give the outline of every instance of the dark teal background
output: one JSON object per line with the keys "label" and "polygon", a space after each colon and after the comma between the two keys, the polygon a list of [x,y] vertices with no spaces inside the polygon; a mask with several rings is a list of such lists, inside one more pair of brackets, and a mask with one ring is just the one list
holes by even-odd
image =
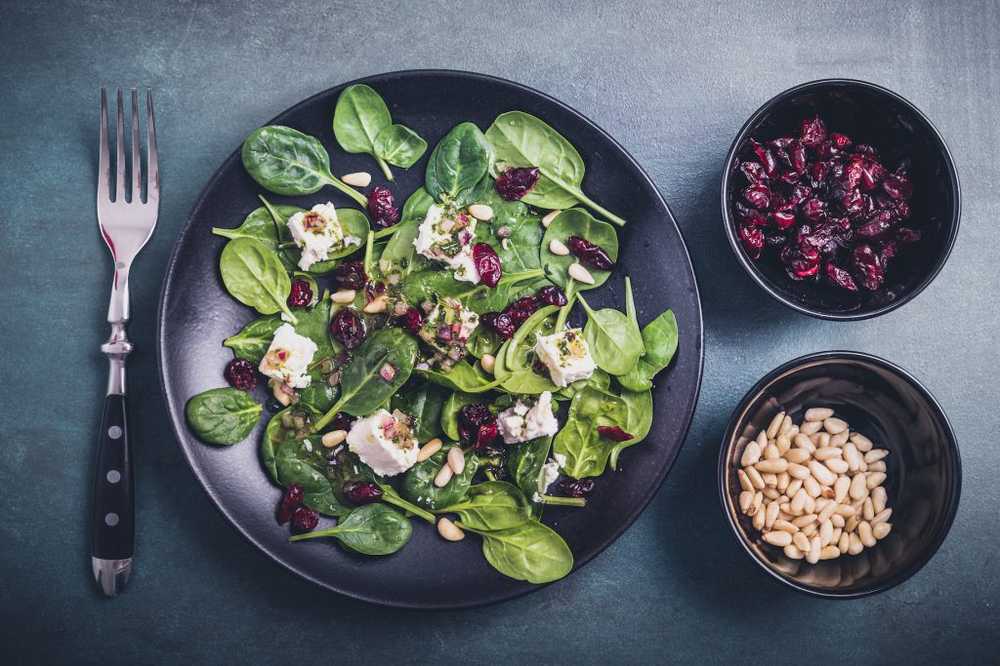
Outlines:
{"label": "dark teal background", "polygon": [[[519,663],[806,661],[981,663],[996,660],[1000,619],[997,353],[1000,209],[997,165],[1000,94],[1000,8],[993,2],[646,3],[604,2],[175,2],[3,3],[0,18],[0,360],[4,432],[0,442],[0,655],[3,663],[416,663],[436,660]],[[365,605],[310,586],[251,549],[211,505],[179,453],[164,410],[155,364],[154,315],[167,255],[204,182],[250,130],[297,101],[343,81],[384,71],[429,67],[468,69],[510,78],[548,93],[578,109],[616,137],[653,176],[677,217],[693,254],[705,307],[705,377],[698,412],[685,448],[655,501],[618,542],[573,577],[519,600],[465,612],[403,612]],[[741,395],[767,370],[799,354],[831,348],[871,351],[903,365],[928,384],[948,413],[960,438],[965,476],[962,503],[952,532],[935,558],[911,580],[884,594],[853,602],[821,601],[796,594],[764,576],[738,547],[719,509],[714,468],[724,424]],[[885,85],[917,103],[941,129],[954,153],[963,186],[963,225],[949,265],[917,300],[878,320],[840,325],[798,316],[769,299],[738,268],[721,231],[718,192],[721,162],[738,127],[761,102],[795,83],[828,76],[857,77]],[[89,573],[87,520],[95,437],[106,370],[101,354],[110,265],[96,228],[94,206],[98,87],[137,84],[156,90],[164,198],[158,231],[134,268],[130,394],[138,489],[138,568],[126,594],[112,602],[97,597]]]}

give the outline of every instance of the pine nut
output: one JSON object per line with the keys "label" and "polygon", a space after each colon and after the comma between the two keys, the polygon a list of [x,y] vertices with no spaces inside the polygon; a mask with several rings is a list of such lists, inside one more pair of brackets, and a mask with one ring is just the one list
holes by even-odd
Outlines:
{"label": "pine nut", "polygon": [[843,553],[847,552],[849,548],[850,542],[850,535],[845,532],[841,532],[837,545],[839,550]]}
{"label": "pine nut", "polygon": [[785,435],[779,435],[776,440],[776,444],[783,455],[791,449],[791,440],[789,436]]}
{"label": "pine nut", "polygon": [[783,420],[780,428],[779,429],[779,435],[785,435],[791,437],[791,433],[794,427],[793,421],[790,416],[786,415]]}
{"label": "pine nut", "polygon": [[848,463],[842,459],[838,458],[832,458],[825,461],[825,465],[833,474],[843,474],[849,471]]}
{"label": "pine nut", "polygon": [[494,356],[490,354],[485,354],[480,358],[480,363],[484,371],[490,374],[494,374],[496,360]]}
{"label": "pine nut", "polygon": [[820,432],[815,435],[816,439],[815,443],[818,448],[824,448],[829,447],[830,443],[831,435],[826,432]]}
{"label": "pine nut", "polygon": [[785,531],[789,533],[793,534],[799,531],[799,528],[793,524],[793,523],[781,518],[777,518],[773,525],[773,529],[778,530]]}
{"label": "pine nut", "polygon": [[574,263],[569,266],[568,271],[569,276],[578,281],[585,284],[591,285],[595,285],[595,279],[587,269],[578,263]]}
{"label": "pine nut", "polygon": [[558,239],[551,239],[549,247],[549,252],[554,255],[561,256],[566,256],[570,254],[569,248],[564,243]]}
{"label": "pine nut", "polygon": [[882,522],[873,526],[872,529],[873,536],[878,540],[884,539],[890,532],[893,524],[886,522]]}
{"label": "pine nut", "polygon": [[800,427],[800,433],[809,436],[814,434],[818,432],[822,427],[822,421],[804,422]]}
{"label": "pine nut", "polygon": [[833,525],[837,528],[844,528],[846,523],[844,516],[834,512],[830,519]]}
{"label": "pine nut", "polygon": [[785,412],[783,410],[774,416],[766,430],[766,435],[768,439],[772,439],[777,436],[785,417]]}
{"label": "pine nut", "polygon": [[885,461],[877,461],[877,462],[866,464],[867,468],[866,471],[877,472],[887,472],[887,467]]}
{"label": "pine nut", "polygon": [[850,432],[846,429],[840,433],[833,435],[830,440],[830,445],[833,447],[843,447],[848,440]]}
{"label": "pine nut", "polygon": [[861,465],[864,461],[863,456],[859,451],[853,442],[848,442],[843,449],[845,459],[848,463],[849,471],[854,472],[858,471]]}
{"label": "pine nut", "polygon": [[793,543],[799,550],[804,551],[808,551],[810,544],[809,539],[806,535],[801,532],[796,532],[798,533],[793,533]]}
{"label": "pine nut", "polygon": [[541,221],[543,227],[548,228],[552,222],[562,211],[560,210],[552,210],[543,217]]}
{"label": "pine nut", "polygon": [[818,407],[807,409],[804,415],[804,420],[808,422],[824,421],[833,417],[834,410],[830,408],[823,408]]}
{"label": "pine nut", "polygon": [[843,529],[838,527],[834,526],[831,541],[832,544],[837,545],[840,539],[843,534]]}
{"label": "pine nut", "polygon": [[886,509],[887,501],[887,493],[884,487],[880,486],[871,490],[871,495],[873,502],[873,506],[876,512],[879,513]]}
{"label": "pine nut", "polygon": [[752,491],[754,487],[748,475],[743,469],[737,471],[738,480],[743,491]]}
{"label": "pine nut", "polygon": [[815,460],[809,462],[809,469],[813,476],[820,484],[830,486],[836,481],[837,475],[832,472],[826,466]]}
{"label": "pine nut", "polygon": [[833,458],[840,458],[842,454],[842,449],[831,446],[830,447],[818,448],[813,454],[814,458],[819,461],[826,461]]}
{"label": "pine nut", "polygon": [[764,497],[773,501],[779,499],[781,496],[780,492],[776,488],[768,486],[762,492]]}
{"label": "pine nut", "polygon": [[753,516],[752,523],[754,528],[759,531],[763,529],[765,520],[765,515],[764,511],[759,511]]}
{"label": "pine nut", "polygon": [[821,541],[821,546],[826,546],[830,544],[833,539],[833,527],[831,522],[828,520],[820,523],[819,534]]}
{"label": "pine nut", "polygon": [[806,559],[810,564],[814,564],[818,562],[821,555],[821,541],[819,536],[814,536],[810,541],[810,547]]}
{"label": "pine nut", "polygon": [[888,450],[882,449],[873,449],[864,454],[864,462],[869,463],[873,463],[881,460],[889,454]]}
{"label": "pine nut", "polygon": [[858,535],[861,541],[864,546],[870,548],[875,546],[876,540],[873,534],[871,524],[866,521],[861,521],[858,526]]}
{"label": "pine nut", "polygon": [[790,497],[794,497],[794,496],[802,486],[802,480],[798,479],[792,479],[789,483],[788,487],[784,491],[786,495]]}
{"label": "pine nut", "polygon": [[807,493],[805,505],[803,509],[805,513],[812,513],[816,511],[815,502],[815,497]]}
{"label": "pine nut", "polygon": [[444,464],[436,475],[433,481],[434,485],[439,488],[442,488],[448,484],[453,477],[454,473],[449,464]]}
{"label": "pine nut", "polygon": [[802,533],[811,539],[818,531],[818,523],[813,522],[802,529]]}
{"label": "pine nut", "polygon": [[834,498],[836,502],[841,503],[847,497],[851,482],[849,477],[841,475],[834,484]]}
{"label": "pine nut", "polygon": [[849,518],[854,517],[857,512],[853,506],[845,504],[838,504],[835,510],[836,513],[849,519]]}
{"label": "pine nut", "polygon": [[803,480],[803,487],[809,497],[815,498],[820,496],[821,492],[821,488],[818,482],[811,476]]}
{"label": "pine nut", "polygon": [[[789,449],[784,452],[784,456],[786,460],[797,465],[807,462],[810,456],[809,452],[804,449],[798,448],[794,449]],[[804,470],[807,469],[803,467]]]}
{"label": "pine nut", "polygon": [[356,295],[356,291],[352,289],[346,289],[344,290],[339,290],[333,293],[331,298],[334,303],[339,304],[351,304],[355,299]]}
{"label": "pine nut", "polygon": [[776,445],[772,443],[773,444],[768,444],[764,450],[764,458],[768,460],[775,460],[781,457],[780,451]]}
{"label": "pine nut", "polygon": [[849,536],[849,544],[848,553],[851,555],[856,555],[861,553],[863,549],[863,544],[861,541],[859,536],[855,533],[851,533]]}
{"label": "pine nut", "polygon": [[752,503],[754,494],[750,491],[746,490],[740,493],[738,502],[741,510],[744,514],[747,514],[748,510]]}
{"label": "pine nut", "polygon": [[763,504],[763,495],[761,491],[757,491],[754,495],[753,502],[751,508],[752,513],[748,515],[755,516],[761,511]]}
{"label": "pine nut", "polygon": [[773,528],[774,523],[777,519],[779,514],[779,504],[776,502],[770,502],[765,509],[765,528],[769,530]]}
{"label": "pine nut", "polygon": [[778,475],[777,491],[784,492],[787,488],[790,482],[790,476],[788,472],[784,472]]}
{"label": "pine nut", "polygon": [[873,528],[879,524],[886,523],[889,519],[892,514],[892,508],[886,508],[876,514],[871,521]]}
{"label": "pine nut", "polygon": [[850,441],[854,443],[860,452],[864,453],[869,451],[873,448],[873,444],[870,439],[859,433],[855,432],[850,436]]}
{"label": "pine nut", "polygon": [[368,314],[375,314],[383,312],[387,309],[388,299],[386,295],[382,295],[375,298],[363,307],[363,311]]}
{"label": "pine nut", "polygon": [[755,440],[758,445],[762,451],[765,449],[768,444],[768,439],[765,431],[759,431],[757,436]]}
{"label": "pine nut", "polygon": [[456,524],[446,517],[442,517],[438,519],[437,525],[437,529],[440,536],[449,541],[459,541],[464,539],[465,534]]}
{"label": "pine nut", "polygon": [[[787,473],[792,477],[796,479],[803,480],[811,476],[808,468],[802,465],[795,463],[789,463],[787,466]],[[800,451],[803,449],[797,449]]]}
{"label": "pine nut", "polygon": [[822,560],[826,560],[835,559],[839,557],[841,553],[838,547],[833,545],[827,545],[821,549],[819,558]]}
{"label": "pine nut", "polygon": [[442,448],[443,444],[442,440],[438,438],[433,438],[424,444],[419,451],[417,457],[417,462],[422,462],[428,459],[436,453]]}
{"label": "pine nut", "polygon": [[849,494],[852,499],[856,500],[860,500],[868,495],[868,489],[866,483],[867,474],[860,472],[852,478]]}
{"label": "pine nut", "polygon": [[790,559],[797,560],[803,559],[804,555],[796,546],[792,545],[786,545],[783,550],[784,555]]}
{"label": "pine nut", "polygon": [[795,446],[806,450],[811,454],[817,449],[808,436],[798,433],[793,440]]}
{"label": "pine nut", "polygon": [[346,184],[355,187],[366,187],[370,185],[372,178],[371,174],[367,172],[353,172],[341,176],[340,180]]}
{"label": "pine nut", "polygon": [[343,442],[346,438],[348,433],[344,430],[336,430],[325,433],[322,437],[321,440],[322,445],[326,448],[332,448]]}
{"label": "pine nut", "polygon": [[824,420],[823,426],[827,433],[834,435],[838,434],[848,429],[848,424],[840,418],[831,417]]}
{"label": "pine nut", "polygon": [[779,458],[775,460],[763,460],[755,464],[754,467],[757,471],[764,473],[771,473],[775,474],[786,471],[788,467],[788,461],[782,458]]}
{"label": "pine nut", "polygon": [[762,538],[766,542],[772,545],[783,547],[791,544],[792,540],[792,536],[790,533],[782,531],[770,531],[764,533]]}
{"label": "pine nut", "polygon": [[468,206],[468,213],[478,220],[484,221],[488,221],[492,219],[494,215],[494,211],[489,205],[481,204],[475,204]]}
{"label": "pine nut", "polygon": [[872,501],[870,497],[866,497],[863,503],[862,514],[863,519],[867,521],[872,521],[875,514]]}
{"label": "pine nut", "polygon": [[807,495],[804,489],[800,489],[792,499],[790,505],[792,514],[802,515],[806,500]]}
{"label": "pine nut", "polygon": [[765,486],[772,487],[777,487],[777,475],[773,473],[766,473],[761,475],[763,480],[764,480]]}
{"label": "pine nut", "polygon": [[835,513],[837,505],[838,506],[836,502],[830,501],[820,510],[818,517],[819,521],[822,522],[831,519]]}
{"label": "pine nut", "polygon": [[447,464],[452,470],[454,474],[459,475],[464,471],[465,465],[465,458],[464,451],[458,446],[454,446],[448,451],[447,458]]}

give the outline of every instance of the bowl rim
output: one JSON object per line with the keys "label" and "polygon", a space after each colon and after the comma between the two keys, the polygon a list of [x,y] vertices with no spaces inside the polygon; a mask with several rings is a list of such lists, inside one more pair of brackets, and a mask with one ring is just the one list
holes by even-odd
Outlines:
{"label": "bowl rim", "polygon": [[[847,350],[830,350],[807,354],[785,362],[769,372],[752,386],[733,411],[723,435],[719,455],[717,477],[720,502],[728,524],[744,552],[766,573],[792,588],[807,595],[827,599],[858,599],[888,590],[907,580],[923,568],[937,552],[951,530],[960,501],[962,484],[962,466],[958,440],[950,421],[938,400],[913,374],[895,363],[869,353]],[[725,474],[728,463],[728,454],[734,445],[735,437],[748,407],[778,377],[819,361],[840,361],[861,360],[879,366],[909,383],[927,402],[931,409],[936,411],[944,427],[947,447],[955,462],[953,491],[948,498],[941,530],[924,555],[907,568],[889,577],[882,583],[852,592],[840,592],[818,589],[798,582],[779,573],[748,546],[748,538],[728,504],[729,496]]]}
{"label": "bowl rim", "polygon": [[[721,184],[721,204],[723,225],[730,246],[738,261],[753,280],[774,299],[795,311],[817,318],[834,321],[856,321],[877,317],[899,308],[919,295],[939,274],[950,257],[956,241],[961,219],[961,189],[957,170],[950,150],[942,134],[929,118],[914,104],[896,92],[877,84],[857,79],[841,78],[825,78],[802,83],[782,91],[768,100],[757,109],[741,127],[731,145],[724,162]],[[788,298],[770,285],[755,264],[746,257],[736,235],[735,221],[727,200],[727,195],[733,163],[739,148],[764,115],[776,106],[791,97],[811,89],[828,87],[837,85],[862,88],[890,97],[906,107],[926,124],[933,138],[939,144],[954,195],[951,229],[945,242],[946,246],[944,253],[925,277],[912,289],[900,298],[869,311],[840,313],[826,311],[806,305]]]}

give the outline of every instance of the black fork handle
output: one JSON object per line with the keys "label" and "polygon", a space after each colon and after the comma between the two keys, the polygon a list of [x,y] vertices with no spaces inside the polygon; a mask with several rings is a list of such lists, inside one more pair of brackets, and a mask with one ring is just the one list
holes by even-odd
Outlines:
{"label": "black fork handle", "polygon": [[92,531],[92,561],[95,577],[103,592],[109,596],[114,596],[124,587],[131,569],[131,563],[134,552],[134,498],[132,464],[126,414],[126,400],[123,394],[106,395],[98,440],[98,452],[93,504]]}

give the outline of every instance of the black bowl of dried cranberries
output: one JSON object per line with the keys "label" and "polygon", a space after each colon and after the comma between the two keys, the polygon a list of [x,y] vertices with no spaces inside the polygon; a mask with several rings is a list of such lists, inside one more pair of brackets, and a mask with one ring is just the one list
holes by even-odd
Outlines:
{"label": "black bowl of dried cranberries", "polygon": [[959,228],[960,192],[956,169],[944,139],[925,115],[901,96],[877,85],[856,80],[828,79],[801,84],[778,95],[759,108],[740,130],[727,156],[722,183],[722,203],[726,232],[734,252],[752,278],[777,300],[800,312],[825,319],[854,320],[879,316],[900,306],[920,293],[938,274],[948,258]]}

